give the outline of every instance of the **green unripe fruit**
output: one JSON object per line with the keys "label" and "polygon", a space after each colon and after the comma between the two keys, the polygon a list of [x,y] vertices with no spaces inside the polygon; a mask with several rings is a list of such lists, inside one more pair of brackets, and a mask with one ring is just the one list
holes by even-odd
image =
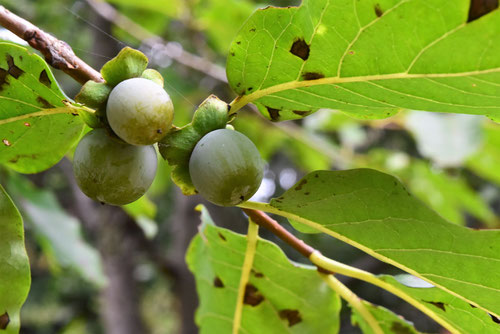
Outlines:
{"label": "green unripe fruit", "polygon": [[107,104],[106,113],[108,122],[113,131],[122,139],[129,144],[138,145],[150,145],[155,143],[162,139],[171,128],[174,114],[174,110],[172,102],[169,96],[163,88],[154,82],[150,80],[142,78],[132,78],[121,82],[112,90],[109,96]]}
{"label": "green unripe fruit", "polygon": [[193,184],[200,194],[209,201],[220,206],[233,206],[249,199],[259,189],[263,176],[263,162],[257,149],[250,139],[236,131],[225,129],[220,129],[211,132],[204,136],[196,145],[191,155],[189,163],[189,172]]}
{"label": "green unripe fruit", "polygon": [[95,129],[85,135],[78,144],[74,154],[73,169],[76,180],[81,190],[89,197],[97,201],[113,205],[122,205],[130,203],[141,197],[151,185],[155,177],[157,165],[157,156],[153,146],[134,146],[121,143],[108,135],[105,129]]}

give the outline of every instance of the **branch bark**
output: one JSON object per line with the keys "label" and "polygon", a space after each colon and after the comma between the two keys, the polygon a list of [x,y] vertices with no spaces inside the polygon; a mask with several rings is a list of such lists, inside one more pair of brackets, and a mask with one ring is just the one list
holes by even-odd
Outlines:
{"label": "branch bark", "polygon": [[41,52],[48,64],[55,68],[63,71],[82,85],[89,80],[93,80],[97,82],[102,82],[104,81],[100,73],[95,70],[75,55],[71,47],[66,43],[45,32],[28,21],[14,14],[1,5],[0,8],[0,24],[21,38],[28,42],[31,47]]}

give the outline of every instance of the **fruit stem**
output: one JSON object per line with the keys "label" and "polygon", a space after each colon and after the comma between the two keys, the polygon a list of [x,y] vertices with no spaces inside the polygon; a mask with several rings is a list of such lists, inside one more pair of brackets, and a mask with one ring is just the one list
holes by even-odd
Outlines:
{"label": "fruit stem", "polygon": [[259,226],[250,219],[249,218],[249,223],[247,237],[247,244],[243,266],[242,268],[238,291],[238,295],[236,303],[235,313],[233,319],[233,327],[232,334],[238,334],[240,329],[243,307],[245,293],[247,284],[249,280],[250,275],[253,264],[258,238],[258,232]]}

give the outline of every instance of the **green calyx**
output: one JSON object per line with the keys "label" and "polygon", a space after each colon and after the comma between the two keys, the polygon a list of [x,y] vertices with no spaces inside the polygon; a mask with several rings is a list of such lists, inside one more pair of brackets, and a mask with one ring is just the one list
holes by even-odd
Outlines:
{"label": "green calyx", "polygon": [[197,193],[190,176],[189,171],[189,162],[192,151],[200,139],[208,133],[215,130],[225,128],[229,120],[228,113],[228,105],[212,94],[201,104],[195,112],[191,123],[181,128],[174,128],[163,140],[158,143],[160,152],[163,158],[167,160],[172,169],[172,179],[182,191],[186,195],[192,195]]}
{"label": "green calyx", "polygon": [[140,77],[150,80],[162,87],[164,83],[162,75],[157,71],[153,69],[147,69],[148,59],[142,52],[125,46],[119,53],[119,54],[104,65],[101,70],[101,74],[105,81],[102,83],[91,81],[86,82],[76,96],[75,101],[83,105],[96,111],[94,115],[86,115],[83,119],[87,125],[93,128],[109,127],[107,123],[106,114],[106,107],[109,96],[114,86],[125,80],[133,78]]}

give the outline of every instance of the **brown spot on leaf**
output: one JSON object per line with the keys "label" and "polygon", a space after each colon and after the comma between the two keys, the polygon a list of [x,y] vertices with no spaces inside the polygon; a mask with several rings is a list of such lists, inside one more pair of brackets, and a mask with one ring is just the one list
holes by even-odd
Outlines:
{"label": "brown spot on leaf", "polygon": [[470,22],[475,20],[483,16],[496,9],[499,5],[499,1],[497,0],[471,0],[467,22]]}
{"label": "brown spot on leaf", "polygon": [[306,196],[310,194],[310,192],[305,192],[304,195],[306,195]]}
{"label": "brown spot on leaf", "polygon": [[36,102],[39,102],[42,107],[47,109],[54,108],[54,106],[45,99],[40,96],[38,96],[36,100],[38,101]]}
{"label": "brown spot on leaf", "polygon": [[9,67],[8,72],[8,73],[16,79],[17,79],[25,72],[14,64],[14,60],[12,56],[8,54],[6,56],[7,63]]}
{"label": "brown spot on leaf", "polygon": [[9,73],[8,72],[8,71],[2,68],[0,68],[0,91],[2,91],[4,85],[8,85],[7,79],[6,79]]}
{"label": "brown spot on leaf", "polygon": [[224,235],[222,233],[218,232],[218,234],[219,238],[223,240],[224,241],[226,241],[226,239]]}
{"label": "brown spot on leaf", "polygon": [[325,77],[322,73],[314,72],[306,72],[302,74],[302,78],[305,80],[313,80],[320,79]]}
{"label": "brown spot on leaf", "polygon": [[231,56],[235,57],[233,56],[235,56],[235,52],[231,52],[231,54],[230,52]]}
{"label": "brown spot on leaf", "polygon": [[263,278],[264,276],[264,274],[253,269],[252,268],[252,272],[256,278]]}
{"label": "brown spot on leaf", "polygon": [[255,32],[256,30],[257,29],[253,28],[248,31],[252,32]]}
{"label": "brown spot on leaf", "polygon": [[280,117],[280,110],[278,109],[273,108],[266,106],[266,108],[270,116],[270,119],[273,121],[278,121]]}
{"label": "brown spot on leaf", "polygon": [[2,141],[5,146],[11,146],[11,144],[9,140],[7,139],[3,139]]}
{"label": "brown spot on leaf", "polygon": [[347,53],[350,55],[354,55],[355,53],[356,52],[352,50]]}
{"label": "brown spot on leaf", "polygon": [[279,312],[279,315],[281,319],[286,319],[288,322],[288,326],[291,327],[302,321],[301,315],[299,311],[298,310],[284,309]]}
{"label": "brown spot on leaf", "polygon": [[1,330],[5,330],[10,322],[10,318],[7,312],[3,313],[5,314],[0,315],[0,328]]}
{"label": "brown spot on leaf", "polygon": [[310,51],[310,48],[303,38],[296,38],[293,43],[291,47],[290,52],[294,55],[300,58],[304,61],[308,59]]}
{"label": "brown spot on leaf", "polygon": [[310,114],[310,111],[295,110],[291,111],[295,114],[302,116],[306,116],[306,115]]}
{"label": "brown spot on leaf", "polygon": [[40,73],[39,77],[39,81],[46,86],[50,88],[51,86],[51,82],[45,69]]}
{"label": "brown spot on leaf", "polygon": [[423,301],[425,302],[433,305],[438,308],[439,308],[444,311],[446,311],[445,304],[441,302],[435,302],[427,301]]}
{"label": "brown spot on leaf", "polygon": [[377,3],[376,5],[375,3],[374,10],[377,17],[381,17],[383,14],[383,12],[381,8],[379,3]]}
{"label": "brown spot on leaf", "polygon": [[223,282],[221,280],[217,275],[214,279],[213,283],[214,287],[219,288],[223,288],[224,286]]}
{"label": "brown spot on leaf", "polygon": [[302,190],[302,187],[308,182],[307,179],[304,179],[300,181],[298,185],[294,188],[297,192],[298,191]]}
{"label": "brown spot on leaf", "polygon": [[400,334],[412,334],[413,332],[411,329],[398,322],[393,322],[391,326],[391,330],[393,333]]}
{"label": "brown spot on leaf", "polygon": [[29,122],[25,122],[24,125],[24,126],[29,127],[30,127],[30,123]]}
{"label": "brown spot on leaf", "polygon": [[161,129],[157,129],[157,131],[155,131],[159,134],[162,134],[162,130]]}
{"label": "brown spot on leaf", "polygon": [[244,300],[244,304],[254,306],[260,305],[259,304],[265,299],[255,286],[251,284],[247,284],[245,289]]}

